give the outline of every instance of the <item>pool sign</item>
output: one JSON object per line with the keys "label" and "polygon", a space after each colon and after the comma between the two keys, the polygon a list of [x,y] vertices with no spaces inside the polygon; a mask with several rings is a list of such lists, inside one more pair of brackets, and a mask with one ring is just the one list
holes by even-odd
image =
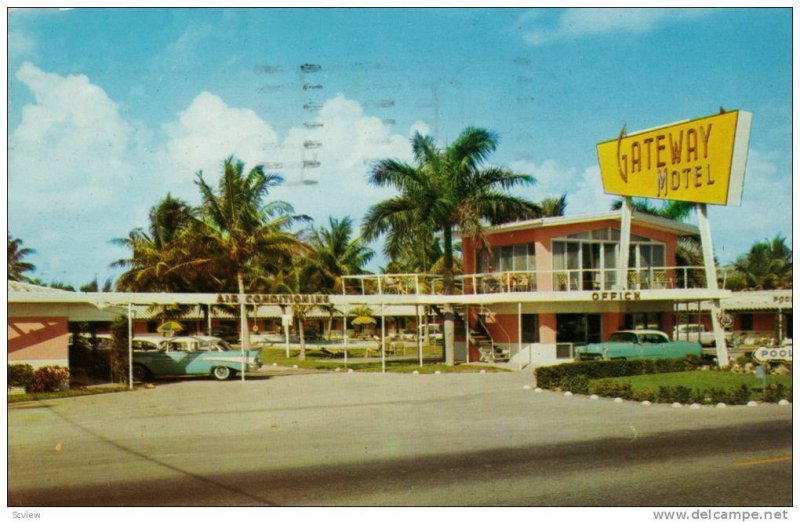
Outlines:
{"label": "pool sign", "polygon": [[597,144],[597,150],[605,193],[627,196],[654,198],[723,205],[740,205],[747,157],[751,117],[751,112],[731,111],[708,117],[673,124],[627,135],[623,132],[619,138]]}
{"label": "pool sign", "polygon": [[760,362],[779,361],[792,361],[792,346],[786,346],[784,347],[771,348],[765,347],[760,347],[753,351],[753,358]]}

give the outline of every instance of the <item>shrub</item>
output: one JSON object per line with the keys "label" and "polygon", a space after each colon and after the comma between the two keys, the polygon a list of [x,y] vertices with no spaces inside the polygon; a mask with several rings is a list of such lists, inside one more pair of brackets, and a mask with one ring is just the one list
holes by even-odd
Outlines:
{"label": "shrub", "polygon": [[45,366],[38,369],[34,372],[31,386],[29,391],[34,393],[41,392],[53,392],[68,389],[69,385],[69,369],[61,366]]}
{"label": "shrub", "polygon": [[13,386],[18,387],[24,387],[26,390],[29,389],[33,381],[34,370],[32,366],[28,364],[14,364],[8,366],[7,373],[8,378],[7,383],[9,387]]}
{"label": "shrub", "polygon": [[686,371],[693,363],[689,362],[684,358],[653,361],[654,360],[621,360],[599,361],[584,361],[537,368],[535,373],[537,385],[543,388],[551,388],[560,387],[562,382],[566,378],[581,375],[590,380],[657,373],[664,373]]}
{"label": "shrub", "polygon": [[612,397],[620,397],[624,399],[630,399],[634,398],[632,388],[629,383],[615,382],[607,380],[597,380],[589,383],[588,387],[588,391],[599,396]]}
{"label": "shrub", "polygon": [[770,384],[766,386],[763,392],[763,400],[766,402],[779,402],[781,399],[792,400],[792,388],[779,383],[774,384]]}
{"label": "shrub", "polygon": [[688,403],[692,401],[695,395],[691,389],[678,385],[680,386],[670,387],[660,386],[656,395],[656,401],[667,403],[671,402]]}
{"label": "shrub", "polygon": [[570,391],[574,393],[585,394],[588,392],[589,386],[589,378],[584,375],[573,375],[571,376],[566,376],[561,379],[559,383],[559,388],[565,391]]}

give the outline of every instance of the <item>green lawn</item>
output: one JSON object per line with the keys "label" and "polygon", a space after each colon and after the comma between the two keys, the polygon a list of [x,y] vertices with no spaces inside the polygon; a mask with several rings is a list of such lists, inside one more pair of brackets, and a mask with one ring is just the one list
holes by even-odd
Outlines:
{"label": "green lawn", "polygon": [[8,404],[13,403],[31,401],[35,401],[91,395],[120,392],[129,390],[127,385],[115,385],[111,386],[101,386],[89,388],[75,388],[63,391],[53,392],[31,393],[27,393],[12,395],[8,395]]}
{"label": "green lawn", "polygon": [[[752,389],[759,389],[763,387],[764,381],[752,375],[739,374],[723,371],[692,371],[686,372],[654,374],[603,379],[610,382],[629,383],[635,390],[655,392],[661,387],[673,387],[682,386],[690,389],[701,390],[707,390],[713,388],[722,388],[729,389],[738,387],[743,384]],[[767,385],[772,384],[781,384],[788,387],[792,385],[792,376],[777,376],[769,375],[766,380]]]}
{"label": "green lawn", "polygon": [[[409,344],[405,351],[401,351],[398,355],[413,356],[413,360],[391,361],[386,361],[386,368],[387,372],[408,373],[415,371],[422,373],[433,373],[437,371],[444,373],[458,373],[486,371],[505,371],[504,369],[465,364],[460,364],[453,366],[447,366],[442,363],[443,355],[441,346],[423,346],[423,367],[419,366],[416,349]],[[290,351],[290,357],[286,357],[285,348],[276,346],[261,348],[261,361],[266,366],[270,366],[274,363],[281,366],[295,366],[301,368],[325,370],[345,369],[345,362],[342,353],[335,356],[327,354],[312,346],[307,347],[305,360],[298,360],[299,349],[293,347]],[[347,368],[359,371],[379,372],[382,368],[379,352],[372,351],[370,357],[365,359],[365,348],[355,348],[348,351]],[[333,347],[328,347],[329,351],[333,351]]]}

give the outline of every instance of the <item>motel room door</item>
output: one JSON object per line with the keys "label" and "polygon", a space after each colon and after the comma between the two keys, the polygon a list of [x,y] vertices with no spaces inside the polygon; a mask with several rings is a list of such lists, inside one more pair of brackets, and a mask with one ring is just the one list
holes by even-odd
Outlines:
{"label": "motel room door", "polygon": [[556,319],[557,336],[556,343],[571,343],[577,346],[602,342],[602,325],[601,314],[557,314]]}

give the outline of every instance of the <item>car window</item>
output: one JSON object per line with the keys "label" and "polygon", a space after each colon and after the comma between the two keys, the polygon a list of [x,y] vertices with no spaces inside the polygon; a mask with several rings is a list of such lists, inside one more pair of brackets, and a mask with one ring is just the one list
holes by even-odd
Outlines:
{"label": "car window", "polygon": [[609,337],[609,342],[615,342],[636,343],[636,335],[632,333],[628,332],[616,332]]}
{"label": "car window", "polygon": [[658,344],[666,342],[665,338],[659,335],[655,334],[640,334],[640,342],[648,344]]}

